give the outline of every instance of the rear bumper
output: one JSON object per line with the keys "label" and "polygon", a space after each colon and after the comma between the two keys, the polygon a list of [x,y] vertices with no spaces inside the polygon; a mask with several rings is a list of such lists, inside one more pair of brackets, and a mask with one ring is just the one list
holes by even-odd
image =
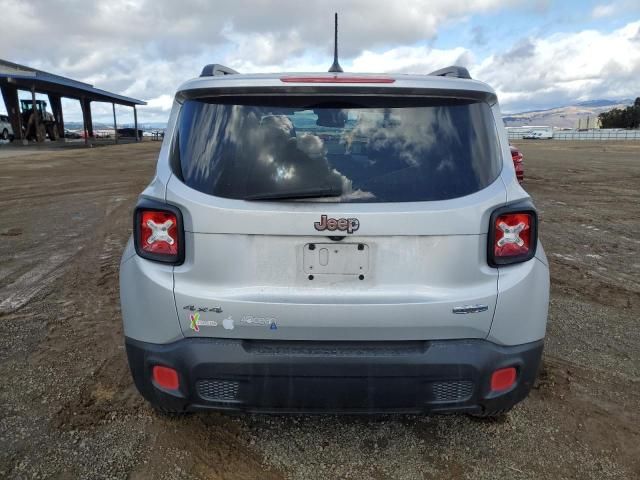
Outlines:
{"label": "rear bumper", "polygon": [[[414,413],[433,412],[462,412],[475,413],[506,409],[525,398],[533,385],[539,367],[543,346],[542,340],[518,346],[500,346],[485,340],[412,341],[398,342],[338,342],[250,341],[230,339],[190,338],[163,345],[145,343],[127,338],[126,347],[131,371],[138,390],[151,403],[170,410],[226,410],[272,412]],[[179,389],[171,391],[157,387],[152,378],[153,365],[163,365],[177,369],[180,383]],[[518,374],[516,383],[506,392],[490,392],[490,375],[498,368],[516,367]]]}

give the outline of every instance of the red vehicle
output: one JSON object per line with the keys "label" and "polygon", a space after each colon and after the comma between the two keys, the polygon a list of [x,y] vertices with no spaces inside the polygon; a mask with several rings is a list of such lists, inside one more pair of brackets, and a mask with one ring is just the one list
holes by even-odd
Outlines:
{"label": "red vehicle", "polygon": [[517,180],[521,183],[523,182],[524,178],[523,154],[519,150],[516,146],[510,145],[511,154],[515,169]]}

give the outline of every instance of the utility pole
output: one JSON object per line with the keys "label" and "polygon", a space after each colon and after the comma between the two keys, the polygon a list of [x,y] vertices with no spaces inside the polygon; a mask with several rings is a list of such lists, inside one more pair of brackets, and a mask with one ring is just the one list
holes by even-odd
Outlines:
{"label": "utility pole", "polygon": [[43,142],[44,140],[43,136],[41,135],[41,131],[39,127],[40,124],[39,119],[39,114],[38,110],[36,106],[36,100],[35,85],[33,85],[31,90],[32,96],[32,116],[36,142]]}
{"label": "utility pole", "polygon": [[112,103],[113,114],[114,130],[114,140],[117,145],[118,142],[118,138],[117,127],[116,118],[115,103]]}
{"label": "utility pole", "polygon": [[138,124],[137,115],[136,105],[134,103],[133,108],[134,118],[134,122],[135,134],[136,142],[138,142],[142,139],[139,138]]}

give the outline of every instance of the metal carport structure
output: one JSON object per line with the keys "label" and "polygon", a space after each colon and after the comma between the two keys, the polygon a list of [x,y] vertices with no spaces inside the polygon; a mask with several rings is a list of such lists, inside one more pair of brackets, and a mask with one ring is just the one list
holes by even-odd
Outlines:
{"label": "metal carport structure", "polygon": [[[139,141],[136,105],[146,105],[146,102],[96,88],[92,85],[75,80],[4,60],[0,58],[0,87],[10,121],[16,138],[22,140],[23,136],[22,121],[18,96],[18,90],[30,91],[35,105],[35,93],[48,95],[53,115],[56,120],[59,136],[64,139],[64,122],[61,99],[62,97],[79,100],[82,110],[84,129],[86,133],[85,138],[94,136],[91,112],[91,101],[111,103],[113,110],[115,137],[117,142],[117,133],[115,104],[133,107],[136,138]],[[39,115],[35,114],[36,123]]]}

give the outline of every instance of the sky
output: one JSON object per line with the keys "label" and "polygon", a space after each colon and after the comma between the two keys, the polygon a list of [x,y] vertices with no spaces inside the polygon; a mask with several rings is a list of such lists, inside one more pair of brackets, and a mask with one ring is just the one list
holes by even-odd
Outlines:
{"label": "sky", "polygon": [[[339,12],[340,62],[346,72],[426,73],[454,63],[468,68],[472,76],[491,85],[497,92],[504,113],[555,107],[591,99],[622,99],[640,97],[640,0],[526,0],[341,0],[259,0],[251,1],[163,0],[114,0],[95,2],[84,0],[0,0],[1,23],[0,58],[77,79],[107,90],[147,101],[149,106],[138,108],[140,122],[162,122],[167,119],[173,95],[182,82],[198,75],[206,63],[222,63],[242,72],[324,72],[332,62],[333,34],[333,11]],[[93,104],[94,122],[112,122],[111,104]],[[77,102],[69,100],[63,103],[66,121],[82,120]],[[132,122],[131,108],[118,107],[119,123]]]}

